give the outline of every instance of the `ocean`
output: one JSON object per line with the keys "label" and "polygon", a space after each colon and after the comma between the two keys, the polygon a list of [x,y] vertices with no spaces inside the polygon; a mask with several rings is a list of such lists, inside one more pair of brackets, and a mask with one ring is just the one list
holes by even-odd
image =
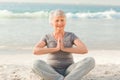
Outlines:
{"label": "ocean", "polygon": [[66,31],[74,32],[80,39],[81,41],[85,43],[89,50],[120,50],[120,6],[108,6],[92,5],[64,4],[52,4],[42,3],[44,4],[36,3],[0,3],[0,54],[6,51],[31,51],[34,46],[41,38],[43,36],[47,33],[49,33],[53,31],[52,27],[51,26],[48,21],[48,16],[50,11],[56,9],[61,9],[65,11],[67,18],[67,24],[65,30]]}

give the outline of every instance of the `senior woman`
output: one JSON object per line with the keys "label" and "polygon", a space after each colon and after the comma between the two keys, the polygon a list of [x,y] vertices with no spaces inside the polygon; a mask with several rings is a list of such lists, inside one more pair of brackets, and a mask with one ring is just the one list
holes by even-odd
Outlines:
{"label": "senior woman", "polygon": [[[33,71],[37,74],[43,78],[43,80],[79,80],[91,70],[94,68],[95,64],[95,62],[93,58],[92,57],[88,57],[76,63],[74,63],[72,53],[77,54],[84,54],[88,52],[88,51],[85,45],[81,41],[74,33],[70,32],[68,32],[64,31],[64,30],[66,23],[66,17],[65,13],[61,10],[53,10],[55,11],[51,11],[49,17],[49,21],[52,26],[54,30],[53,32],[45,35],[35,46],[33,52],[36,55],[48,54],[48,56],[47,63],[41,60],[38,60],[34,62],[33,67]],[[75,47],[72,46],[75,45]],[[46,46],[48,47],[45,47]]]}

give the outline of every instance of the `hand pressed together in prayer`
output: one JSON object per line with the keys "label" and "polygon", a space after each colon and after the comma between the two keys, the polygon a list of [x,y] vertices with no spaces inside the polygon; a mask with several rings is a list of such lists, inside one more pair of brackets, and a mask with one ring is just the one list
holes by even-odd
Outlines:
{"label": "hand pressed together in prayer", "polygon": [[64,48],[64,44],[63,39],[62,37],[59,37],[57,41],[57,47],[58,51],[61,50],[61,52]]}

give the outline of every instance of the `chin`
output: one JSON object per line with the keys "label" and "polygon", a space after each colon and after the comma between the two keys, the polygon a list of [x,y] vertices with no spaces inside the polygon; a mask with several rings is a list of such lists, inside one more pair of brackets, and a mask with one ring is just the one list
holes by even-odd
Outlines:
{"label": "chin", "polygon": [[57,30],[57,32],[60,32],[64,30],[59,29],[61,30]]}

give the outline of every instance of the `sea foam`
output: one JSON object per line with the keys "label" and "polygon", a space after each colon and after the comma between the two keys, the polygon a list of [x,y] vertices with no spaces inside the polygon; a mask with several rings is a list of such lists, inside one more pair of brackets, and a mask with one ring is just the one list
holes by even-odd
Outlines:
{"label": "sea foam", "polygon": [[[88,19],[120,19],[120,12],[114,11],[116,10],[110,9],[112,10],[109,10],[101,12],[88,12],[90,11],[86,12],[75,12],[77,13],[67,12],[66,14],[67,18],[73,18]],[[0,10],[0,18],[12,18],[10,19],[15,18],[48,18],[49,14],[49,12],[47,11],[42,11],[30,12],[16,13],[11,11],[5,10]]]}

